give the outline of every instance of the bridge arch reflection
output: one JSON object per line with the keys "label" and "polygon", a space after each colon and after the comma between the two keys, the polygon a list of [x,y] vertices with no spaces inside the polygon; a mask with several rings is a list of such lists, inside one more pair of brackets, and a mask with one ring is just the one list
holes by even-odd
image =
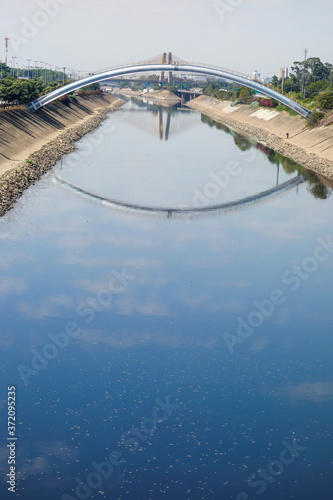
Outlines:
{"label": "bridge arch reflection", "polygon": [[194,219],[216,215],[222,215],[248,209],[249,207],[260,205],[297,188],[300,185],[306,182],[306,177],[302,174],[296,177],[270,189],[264,191],[238,200],[215,205],[199,207],[181,206],[183,207],[167,207],[147,206],[114,199],[99,195],[88,190],[71,183],[60,177],[55,177],[54,180],[60,185],[76,195],[85,197],[91,201],[101,204],[115,210],[130,214],[147,216],[155,218],[174,219]]}

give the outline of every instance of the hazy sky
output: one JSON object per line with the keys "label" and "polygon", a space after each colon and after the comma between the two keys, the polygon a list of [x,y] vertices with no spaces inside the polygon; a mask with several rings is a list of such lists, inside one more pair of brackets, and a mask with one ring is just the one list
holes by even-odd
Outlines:
{"label": "hazy sky", "polygon": [[332,38],[333,0],[230,0],[98,0],[1,0],[0,59],[5,60],[4,39],[6,35],[11,38],[8,57],[16,56],[20,66],[27,65],[27,59],[43,61],[52,65],[84,70],[97,70],[124,62],[141,61],[168,50],[184,60],[206,62],[249,73],[257,69],[263,74],[276,74],[280,66],[291,66],[294,60],[303,60],[305,47],[309,48],[308,57],[318,56],[325,62],[333,63]]}

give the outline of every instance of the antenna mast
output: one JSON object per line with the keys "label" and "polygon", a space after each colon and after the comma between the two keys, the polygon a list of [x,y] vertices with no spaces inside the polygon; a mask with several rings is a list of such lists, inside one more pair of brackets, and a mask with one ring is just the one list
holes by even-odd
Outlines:
{"label": "antenna mast", "polygon": [[7,37],[5,37],[5,63],[7,67],[7,63],[8,49],[8,41],[11,39]]}

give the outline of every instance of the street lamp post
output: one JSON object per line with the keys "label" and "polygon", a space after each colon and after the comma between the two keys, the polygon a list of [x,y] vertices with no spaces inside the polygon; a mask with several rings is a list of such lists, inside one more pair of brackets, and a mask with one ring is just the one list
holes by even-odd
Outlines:
{"label": "street lamp post", "polygon": [[28,63],[28,81],[30,78],[30,63],[31,59],[27,59]]}
{"label": "street lamp post", "polygon": [[38,61],[37,60],[33,61],[35,62],[35,77],[37,81],[37,70],[38,66],[37,65]]}
{"label": "street lamp post", "polygon": [[42,82],[45,86],[45,71],[43,67],[44,63],[43,61],[40,61],[41,65],[41,74]]}
{"label": "street lamp post", "polygon": [[302,89],[303,95],[303,99],[305,99],[305,79],[306,63],[306,58],[308,50],[307,48],[304,49],[305,53],[304,60],[303,74]]}
{"label": "street lamp post", "polygon": [[13,56],[12,58],[13,64],[13,77],[15,77],[15,73],[16,61],[15,61],[17,58],[17,56]]}

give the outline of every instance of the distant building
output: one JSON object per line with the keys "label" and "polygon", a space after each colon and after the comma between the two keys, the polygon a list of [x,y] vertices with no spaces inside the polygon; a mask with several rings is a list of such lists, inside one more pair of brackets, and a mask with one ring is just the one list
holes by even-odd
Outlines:
{"label": "distant building", "polygon": [[206,82],[207,80],[207,76],[203,75],[194,75],[196,76],[192,76],[192,79],[197,82],[202,83]]}
{"label": "distant building", "polygon": [[288,73],[288,68],[286,67],[281,67],[280,69],[279,67],[278,74],[278,79],[282,79],[284,76],[284,79],[288,78],[289,72]]}
{"label": "distant building", "polygon": [[256,71],[253,71],[251,76],[252,80],[260,80],[261,78],[261,76],[259,72],[257,71],[259,70],[254,70]]}
{"label": "distant building", "polygon": [[251,75],[251,79],[255,81],[264,83],[265,81],[265,79],[260,75],[262,74],[257,71],[259,70],[254,70],[256,71],[253,71]]}

